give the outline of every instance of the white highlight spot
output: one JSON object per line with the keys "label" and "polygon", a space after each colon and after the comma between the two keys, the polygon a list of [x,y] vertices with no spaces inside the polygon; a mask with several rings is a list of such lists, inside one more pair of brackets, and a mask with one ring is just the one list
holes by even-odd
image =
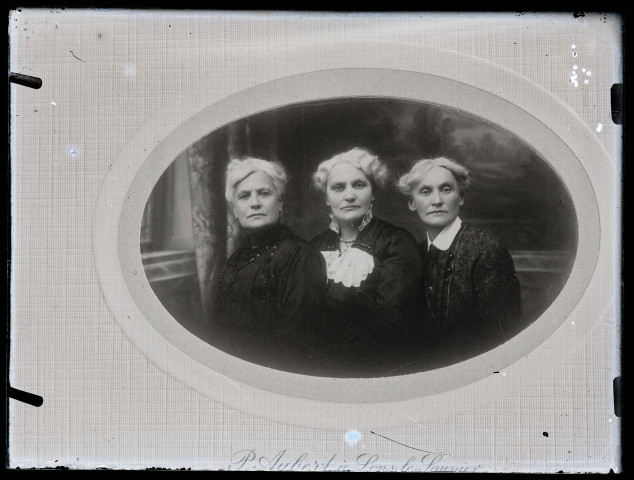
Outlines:
{"label": "white highlight spot", "polygon": [[80,155],[80,150],[77,146],[73,145],[69,145],[67,150],[70,158],[78,158]]}
{"label": "white highlight spot", "polygon": [[585,84],[589,84],[589,80],[587,79],[585,80],[584,81]]}
{"label": "white highlight spot", "polygon": [[502,372],[501,374],[502,376],[506,376],[507,375],[506,372]]}
{"label": "white highlight spot", "polygon": [[574,43],[571,47],[572,47],[573,50],[574,48],[575,50],[576,46]]}
{"label": "white highlight spot", "polygon": [[57,105],[56,102],[52,101],[51,104],[53,105]]}
{"label": "white highlight spot", "polygon": [[591,76],[591,71],[588,70],[586,73],[587,76]]}
{"label": "white highlight spot", "polygon": [[573,67],[573,70],[575,70],[579,67],[577,65],[573,65],[572,69]]}
{"label": "white highlight spot", "polygon": [[124,75],[129,76],[127,77],[132,77],[136,76],[136,65],[130,64],[131,65],[126,65],[124,69]]}
{"label": "white highlight spot", "polygon": [[612,418],[609,418],[608,422],[609,421],[611,424],[612,422]]}
{"label": "white highlight spot", "polygon": [[600,133],[602,131],[603,127],[602,123],[597,124],[596,133]]}
{"label": "white highlight spot", "polygon": [[582,68],[582,72],[586,72],[586,68]]}
{"label": "white highlight spot", "polygon": [[350,430],[345,433],[345,440],[348,445],[352,446],[354,445],[360,440],[361,436],[360,432],[356,430]]}
{"label": "white highlight spot", "polygon": [[575,322],[573,321],[570,323],[573,325],[575,325]]}

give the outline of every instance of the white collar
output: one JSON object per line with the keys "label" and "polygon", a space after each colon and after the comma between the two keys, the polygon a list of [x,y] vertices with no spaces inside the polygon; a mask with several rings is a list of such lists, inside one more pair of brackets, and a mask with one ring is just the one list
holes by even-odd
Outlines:
{"label": "white collar", "polygon": [[[373,216],[371,207],[364,216],[360,225],[359,224],[358,230],[361,231],[369,224],[373,217]],[[333,216],[331,213],[331,222],[329,228],[339,234],[340,230],[339,225],[335,221]]]}
{"label": "white collar", "polygon": [[430,239],[427,233],[427,245],[429,250],[431,243],[440,250],[445,251],[449,249],[455,238],[460,229],[462,223],[461,219],[457,216],[452,222],[452,223],[444,227],[442,231],[438,234],[433,242]]}

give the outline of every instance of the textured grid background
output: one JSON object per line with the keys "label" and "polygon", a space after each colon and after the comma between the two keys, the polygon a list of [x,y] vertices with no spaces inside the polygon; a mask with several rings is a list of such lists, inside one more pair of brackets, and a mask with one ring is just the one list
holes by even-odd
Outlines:
{"label": "textured grid background", "polygon": [[[476,469],[480,471],[606,471],[619,468],[619,421],[612,408],[612,378],[619,374],[617,341],[619,337],[618,261],[620,128],[610,122],[610,86],[621,81],[620,18],[593,14],[575,19],[570,15],[433,16],[427,15],[260,15],[44,9],[15,11],[10,18],[10,71],[41,77],[44,85],[38,91],[13,85],[11,110],[13,269],[12,273],[11,386],[43,396],[44,404],[38,408],[10,400],[10,467],[67,466],[71,468],[120,467],[237,468],[243,459],[245,468],[296,469]],[[543,88],[573,111],[595,134],[614,164],[584,163],[599,202],[602,231],[600,266],[588,289],[595,295],[591,308],[577,309],[556,334],[560,348],[570,353],[565,362],[552,366],[547,347],[530,353],[549,374],[530,382],[512,368],[495,382],[498,400],[485,406],[474,396],[456,394],[457,414],[374,432],[414,448],[405,447],[361,428],[359,441],[346,443],[345,432],[354,428],[341,414],[341,429],[309,428],[259,418],[212,401],[156,368],[132,345],[113,318],[101,294],[91,254],[91,231],[97,195],[115,157],[138,128],[167,102],[179,97],[191,102],[198,95],[191,87],[221,75],[235,90],[287,75],[300,68],[290,64],[288,51],[314,46],[316,53],[301,60],[304,71],[347,66],[396,67],[404,54],[403,45],[422,45],[455,51],[485,61],[468,73],[473,84],[525,107],[571,145],[587,134],[558,124],[560,112],[550,104],[532,104],[520,85],[496,85],[491,68],[505,68]],[[370,57],[357,58],[340,46],[350,42],[377,45]],[[581,323],[586,318],[595,325],[584,339],[575,334],[574,319]],[[577,88],[568,81],[575,64],[580,74]],[[421,67],[433,74],[433,59],[421,59]],[[201,93],[200,107],[207,105]]]}

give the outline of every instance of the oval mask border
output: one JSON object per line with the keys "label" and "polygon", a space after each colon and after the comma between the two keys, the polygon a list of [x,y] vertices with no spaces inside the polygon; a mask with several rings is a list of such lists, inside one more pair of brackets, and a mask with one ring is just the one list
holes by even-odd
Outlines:
{"label": "oval mask border", "polygon": [[[418,72],[381,69],[337,69],[323,70],[286,77],[258,85],[218,100],[176,127],[141,163],[133,176],[129,166],[117,170],[133,177],[119,211],[108,212],[118,218],[117,233],[118,268],[139,311],[123,315],[120,308],[114,308],[115,317],[136,346],[164,370],[200,392],[218,400],[226,389],[211,389],[209,385],[228,378],[274,395],[321,402],[376,404],[407,401],[450,391],[483,379],[495,369],[505,368],[542,344],[556,331],[582,298],[596,266],[600,236],[598,208],[593,188],[581,163],[569,147],[543,123],[522,109],[491,93],[454,80]],[[160,305],[143,274],[138,239],[143,208],[155,183],[177,154],[206,134],[238,119],[271,109],[309,101],[361,96],[399,99],[434,104],[473,116],[511,133],[531,147],[555,171],[571,194],[578,220],[578,244],[576,258],[568,281],[559,295],[542,316],[523,332],[496,349],[464,362],[433,371],[383,379],[333,379],[296,375],[264,368],[231,357],[215,349],[181,327]],[[172,346],[153,348],[137,336],[147,334],[148,325]],[[185,367],[182,362],[157,358],[157,350],[188,356],[194,363]],[[137,152],[140,142],[130,143],[115,164],[121,166]],[[115,281],[97,262],[102,287]],[[96,221],[95,231],[107,232],[109,228]],[[195,373],[189,368],[195,365],[211,371]],[[113,300],[111,291],[104,294],[107,299]],[[102,190],[100,204],[105,203]]]}

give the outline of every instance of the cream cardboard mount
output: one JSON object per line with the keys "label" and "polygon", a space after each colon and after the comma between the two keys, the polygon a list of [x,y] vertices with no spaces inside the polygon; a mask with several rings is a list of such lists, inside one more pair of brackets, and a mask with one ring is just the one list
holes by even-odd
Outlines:
{"label": "cream cardboard mount", "polygon": [[[120,444],[109,456],[96,450],[73,461],[73,426],[61,434],[65,466],[143,468],[155,466],[238,469],[323,469],[430,471],[443,465],[462,471],[606,471],[619,468],[619,421],[610,398],[613,378],[619,375],[620,127],[610,122],[609,87],[620,79],[620,43],[614,31],[618,18],[602,23],[591,15],[583,22],[558,16],[383,16],[150,12],[31,11],[13,12],[10,20],[23,29],[11,32],[11,70],[41,76],[44,84],[37,92],[12,85],[12,304],[10,376],[12,387],[43,394],[44,403],[35,414],[28,405],[10,403],[10,465],[25,467],[48,466],[57,447],[46,440],[34,451],[32,446],[57,430],[40,412],[48,411],[58,422],[67,418],[68,388],[88,389],[88,380],[69,379],[61,371],[69,366],[52,352],[52,341],[85,373],[92,363],[109,379],[144,358],[155,368],[148,374],[171,379],[179,392],[189,391],[215,408],[255,422],[263,432],[273,424],[296,431],[293,438],[321,432],[306,446],[306,456],[293,464],[289,432],[276,437],[272,451],[263,440],[246,439],[233,422],[208,421],[230,438],[231,447],[219,447],[207,456],[185,451],[156,460],[144,432],[170,428],[172,421],[146,417],[131,425],[103,415],[112,408],[132,408],[143,403],[136,389],[124,398],[98,395],[106,410],[84,409],[84,421],[97,422],[105,433],[115,422]],[[564,287],[547,309],[519,334],[493,350],[457,364],[409,375],[365,379],[316,377],[273,370],[235,358],[213,347],[177,322],[160,301],[146,274],[140,245],[146,205],[155,186],[177,157],[205,136],[239,120],[293,105],[361,98],[406,101],[439,107],[477,120],[519,140],[548,165],[567,189],[576,215],[577,236],[576,253]],[[492,443],[507,454],[477,452],[476,442],[448,454],[451,443],[484,431],[476,423],[494,417],[509,435]],[[134,346],[111,368],[103,344],[84,343],[81,332],[101,343],[104,339],[93,333],[107,323],[119,340]],[[602,459],[584,460],[564,447],[578,429],[598,434]],[[463,41],[472,38],[511,52],[518,41],[525,47],[524,63],[504,63],[505,56],[464,43],[453,44],[441,24]],[[127,102],[149,102],[159,92],[162,100],[140,112],[133,129],[117,129],[117,107],[125,114]],[[545,447],[522,438],[547,423],[563,435],[557,444]],[[560,392],[556,399],[571,398],[571,404],[549,405],[538,395],[526,414],[520,401],[546,386]],[[593,420],[585,425],[552,422],[552,415],[567,415],[568,407],[580,403]],[[436,441],[438,456],[408,460],[407,451],[419,455],[432,440],[425,427],[443,431]],[[54,336],[47,338],[43,311],[63,303]],[[88,248],[86,263],[69,236],[57,250],[53,247],[78,227]],[[104,93],[104,72],[123,78],[128,88]],[[67,70],[44,62],[44,51],[57,60],[64,49],[73,53]],[[216,437],[199,425],[189,439],[200,449]],[[175,61],[197,80],[187,85],[164,62]],[[29,134],[28,123],[45,99],[47,117]],[[112,49],[128,48],[126,61],[112,58],[99,43],[105,38]],[[536,58],[541,48],[566,61],[565,67]],[[76,277],[92,286],[80,300],[73,290]],[[50,179],[63,182],[64,174],[73,179],[67,197]],[[581,51],[589,61],[603,62],[604,70],[581,65]],[[550,75],[531,73],[529,62],[549,68]],[[163,42],[166,52],[134,51]],[[94,345],[102,354],[80,353],[80,345]],[[135,382],[134,389],[147,388],[146,397],[156,391],[145,382]],[[55,285],[56,295],[36,295],[47,285]],[[92,321],[79,304],[94,305]],[[139,77],[163,84],[138,86]],[[341,33],[341,40],[324,33],[328,27]],[[219,31],[235,33],[214,44]],[[135,454],[123,452],[130,441],[136,444]],[[600,121],[590,124],[589,104]],[[457,426],[463,418],[477,419],[468,426]],[[81,98],[61,88],[66,81]],[[196,55],[210,58],[195,68]],[[48,259],[44,264],[29,260],[40,255]],[[526,31],[513,32],[512,24],[524,26]],[[183,412],[192,408],[179,396]],[[549,458],[534,461],[536,450]],[[27,31],[41,49],[33,50]],[[395,444],[406,452],[388,453]],[[80,434],[92,438],[90,432],[78,427]],[[528,423],[515,426],[514,416]],[[196,421],[188,416],[181,425]]]}

